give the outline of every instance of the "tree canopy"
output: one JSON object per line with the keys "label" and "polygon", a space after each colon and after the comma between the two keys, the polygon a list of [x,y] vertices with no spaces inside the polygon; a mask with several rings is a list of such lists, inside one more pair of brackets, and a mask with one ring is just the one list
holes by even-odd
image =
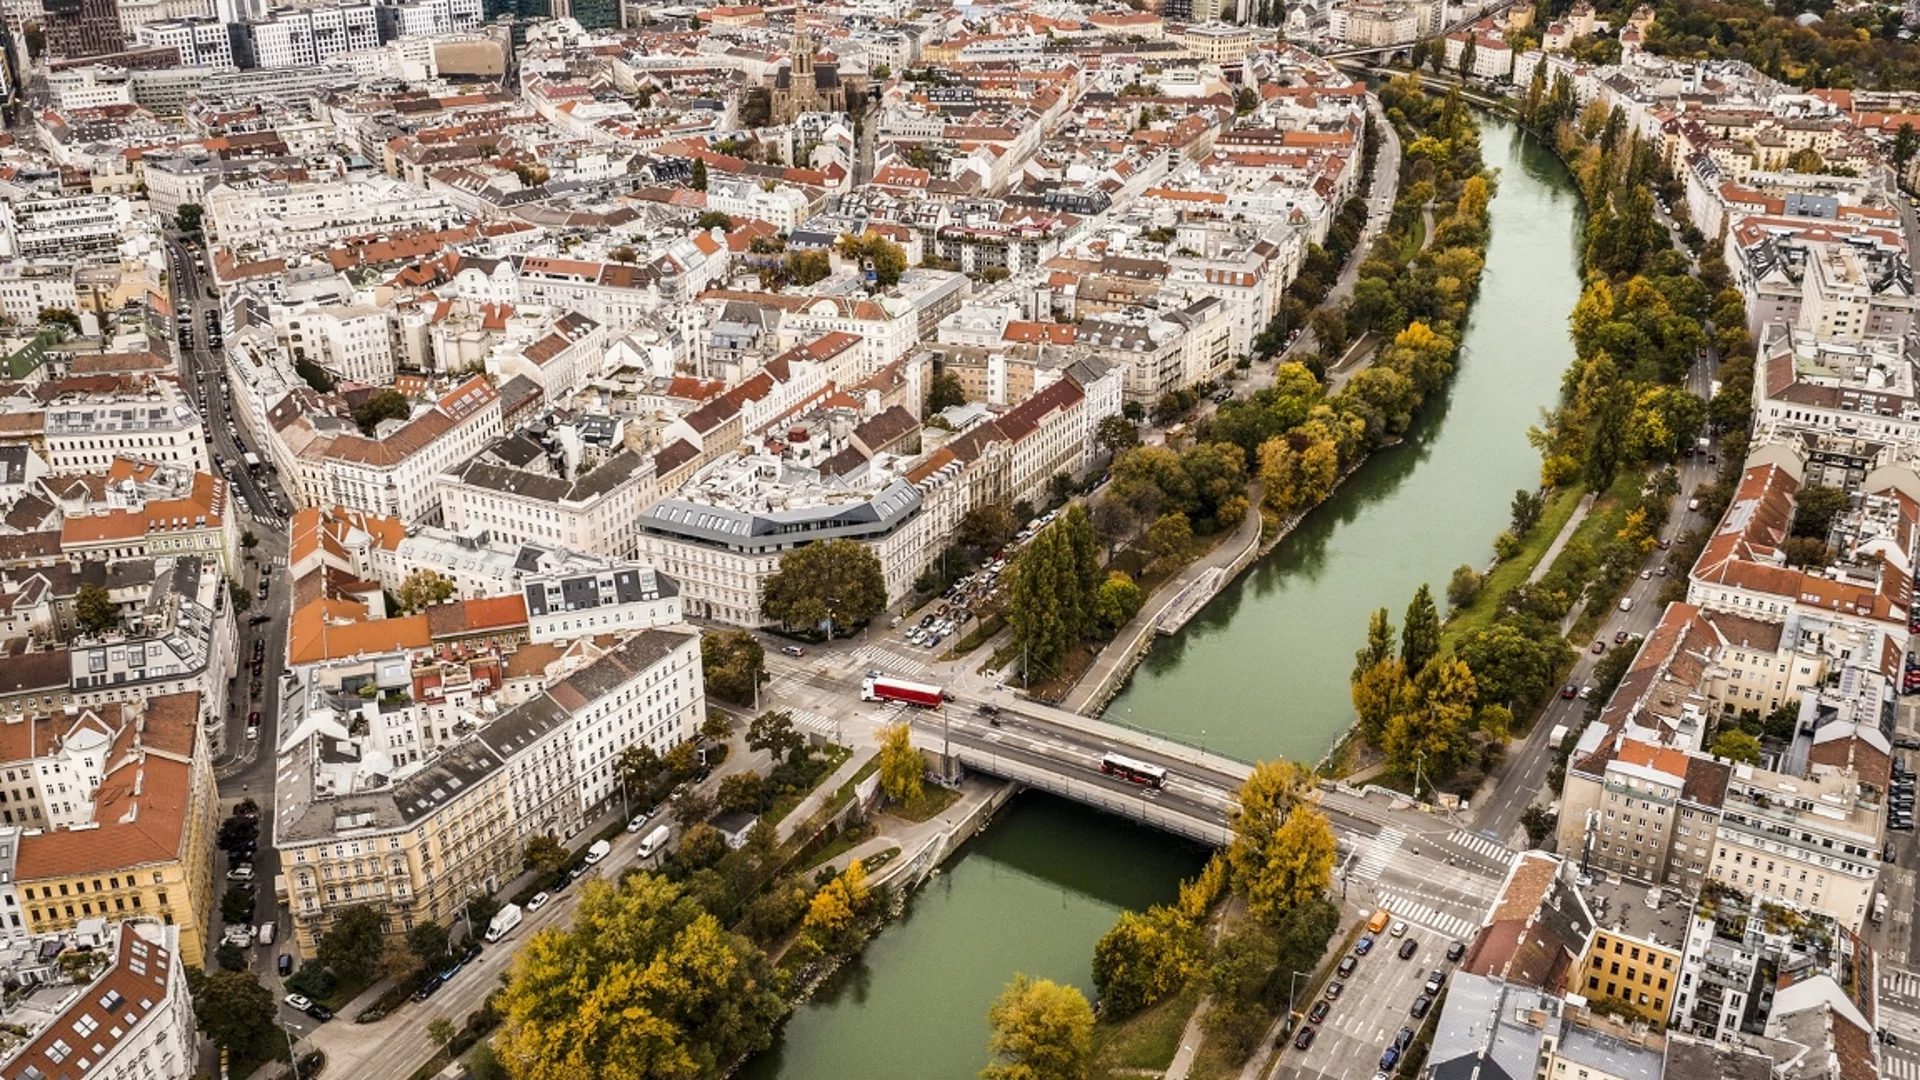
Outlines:
{"label": "tree canopy", "polygon": [[866,546],[852,539],[834,539],[811,543],[782,555],[779,570],[765,582],[762,613],[788,627],[818,627],[831,618],[837,630],[869,620],[885,608],[888,596],[879,558]]}
{"label": "tree canopy", "polygon": [[990,1046],[994,1061],[980,1073],[982,1080],[1085,1080],[1092,1053],[1093,1014],[1089,1003],[1079,989],[1020,974],[1008,985],[989,1011]]}

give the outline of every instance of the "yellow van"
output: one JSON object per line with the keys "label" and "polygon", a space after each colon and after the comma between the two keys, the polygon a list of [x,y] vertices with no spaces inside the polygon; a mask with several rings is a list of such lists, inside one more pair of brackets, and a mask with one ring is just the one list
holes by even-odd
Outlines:
{"label": "yellow van", "polygon": [[1377,935],[1387,929],[1391,920],[1391,913],[1385,909],[1378,909],[1367,923],[1368,931]]}

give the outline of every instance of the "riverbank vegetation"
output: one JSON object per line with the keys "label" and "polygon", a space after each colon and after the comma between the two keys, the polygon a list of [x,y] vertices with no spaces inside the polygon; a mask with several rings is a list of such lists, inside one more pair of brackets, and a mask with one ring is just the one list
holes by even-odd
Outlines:
{"label": "riverbank vegetation", "polygon": [[1239,793],[1230,846],[1181,887],[1177,901],[1122,915],[1094,948],[1093,975],[1101,1013],[1093,1035],[1103,1065],[1109,1069],[1164,1068],[1178,1045],[1180,1031],[1200,994],[1208,996],[1203,1057],[1224,1069],[1242,1064],[1284,1013],[1296,976],[1312,973],[1339,924],[1338,910],[1327,898],[1337,845],[1327,818],[1306,798],[1312,782],[1312,771],[1281,760],[1258,765]]}

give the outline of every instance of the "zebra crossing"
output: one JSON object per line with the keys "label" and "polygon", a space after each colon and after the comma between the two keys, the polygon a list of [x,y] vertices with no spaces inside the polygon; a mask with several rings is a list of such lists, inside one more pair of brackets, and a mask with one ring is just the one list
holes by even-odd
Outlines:
{"label": "zebra crossing", "polygon": [[1882,1055],[1883,1077],[1893,1080],[1920,1080],[1920,1062],[1888,1052]]}
{"label": "zebra crossing", "polygon": [[923,675],[929,668],[925,663],[873,645],[864,645],[854,650],[853,655],[865,667],[877,668],[895,675],[906,677]]}
{"label": "zebra crossing", "polygon": [[1506,846],[1484,836],[1464,830],[1456,830],[1447,837],[1449,842],[1485,857],[1502,865],[1506,865],[1511,862],[1514,852]]}
{"label": "zebra crossing", "polygon": [[1405,833],[1393,827],[1383,827],[1367,844],[1361,851],[1353,876],[1367,880],[1377,880],[1396,854],[1405,838]]}
{"label": "zebra crossing", "polygon": [[1461,940],[1469,938],[1478,927],[1470,920],[1442,912],[1428,905],[1383,889],[1377,889],[1375,894],[1380,897],[1382,905],[1396,917],[1439,932],[1446,937]]}
{"label": "zebra crossing", "polygon": [[786,711],[797,727],[809,729],[829,737],[835,735],[836,725],[833,719],[809,710],[793,708],[788,708]]}
{"label": "zebra crossing", "polygon": [[1920,975],[1899,971],[1889,971],[1883,968],[1882,973],[1882,984],[1887,993],[1897,996],[1920,1000]]}

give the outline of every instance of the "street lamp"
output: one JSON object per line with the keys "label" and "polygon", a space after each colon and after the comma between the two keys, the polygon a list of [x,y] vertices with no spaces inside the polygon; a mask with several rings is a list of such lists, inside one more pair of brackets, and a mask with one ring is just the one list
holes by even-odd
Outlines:
{"label": "street lamp", "polygon": [[1289,1016],[1290,1018],[1296,1013],[1296,1008],[1295,987],[1298,979],[1302,973],[1298,971],[1292,971],[1290,974],[1289,991]]}
{"label": "street lamp", "polygon": [[283,1020],[280,1025],[288,1046],[290,1063],[294,1080],[300,1080],[300,1074],[298,1064],[298,1056],[294,1037],[295,1033],[304,1034],[304,1029]]}

